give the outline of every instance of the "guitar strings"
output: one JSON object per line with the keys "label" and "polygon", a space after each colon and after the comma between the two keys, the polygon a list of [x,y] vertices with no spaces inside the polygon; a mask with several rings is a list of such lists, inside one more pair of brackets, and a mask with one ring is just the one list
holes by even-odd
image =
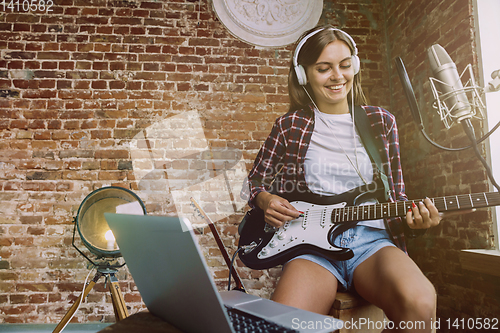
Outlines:
{"label": "guitar strings", "polygon": [[[313,208],[307,211],[309,216],[317,219],[317,214],[333,213],[335,209],[338,213],[338,215],[358,215],[364,211],[366,213],[375,215],[380,212],[380,216],[375,216],[374,218],[383,217],[387,215],[394,216],[404,216],[409,208],[414,203],[422,202],[425,199],[414,199],[416,200],[400,201],[387,203],[358,206],[351,206],[332,208],[319,208],[315,209]],[[495,192],[491,193],[484,193],[468,194],[453,196],[448,196],[430,199],[440,210],[463,209],[469,209],[478,206],[500,205],[500,196]],[[447,207],[451,205],[451,209]]]}
{"label": "guitar strings", "polygon": [[[329,224],[335,219],[339,219],[333,223],[347,222],[357,220],[367,220],[388,217],[403,217],[407,212],[413,203],[421,202],[425,199],[415,199],[417,200],[400,201],[387,203],[356,206],[350,206],[331,208],[312,208],[306,211],[305,215],[302,220],[300,219],[291,220],[290,223],[297,223],[304,224],[304,219],[309,219],[305,223],[322,223],[324,219],[329,219]],[[460,209],[469,209],[477,207],[493,206],[500,205],[500,195],[496,192],[479,193],[440,197],[430,199],[440,211]],[[359,215],[363,217],[358,219]],[[367,217],[364,216],[367,212]],[[376,215],[380,213],[380,216]]]}

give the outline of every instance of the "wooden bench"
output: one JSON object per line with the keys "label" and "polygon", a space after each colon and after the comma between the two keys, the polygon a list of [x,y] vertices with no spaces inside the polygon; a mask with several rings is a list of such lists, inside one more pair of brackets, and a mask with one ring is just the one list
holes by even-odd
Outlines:
{"label": "wooden bench", "polygon": [[358,295],[354,293],[346,292],[337,292],[336,298],[329,314],[330,315],[345,322],[345,327],[338,332],[343,333],[355,333],[359,332],[372,333],[380,333],[383,329],[383,323],[385,316],[382,310],[374,305],[368,302]]}
{"label": "wooden bench", "polygon": [[[359,332],[374,333],[380,333],[383,329],[383,322],[388,320],[383,311],[379,308],[365,300],[360,296],[355,293],[347,292],[337,292],[336,298],[329,314],[334,317],[349,323],[347,328],[345,327],[338,332],[343,333],[355,333]],[[433,326],[432,332],[436,333],[436,328]],[[357,322],[357,327],[352,326]],[[360,326],[361,322],[365,325]]]}

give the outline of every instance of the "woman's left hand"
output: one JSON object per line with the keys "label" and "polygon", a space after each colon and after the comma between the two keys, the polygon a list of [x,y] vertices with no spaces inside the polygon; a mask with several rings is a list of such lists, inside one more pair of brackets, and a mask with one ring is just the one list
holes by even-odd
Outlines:
{"label": "woman's left hand", "polygon": [[429,198],[427,198],[417,204],[412,205],[412,208],[408,210],[406,215],[406,219],[408,226],[412,229],[425,229],[439,225],[440,221],[444,218],[473,212],[477,209],[472,209],[452,211],[447,212],[443,213],[439,212],[438,210]]}
{"label": "woman's left hand", "polygon": [[425,229],[439,225],[440,222],[443,216],[434,205],[430,199],[427,198],[417,204],[412,204],[412,208],[408,210],[406,215],[406,219],[408,226],[412,229]]}

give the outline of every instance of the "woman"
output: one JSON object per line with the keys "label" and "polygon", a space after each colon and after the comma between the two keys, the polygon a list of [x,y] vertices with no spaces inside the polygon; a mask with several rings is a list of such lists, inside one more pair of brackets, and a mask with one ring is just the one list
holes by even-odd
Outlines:
{"label": "woman", "polygon": [[[289,94],[291,105],[288,113],[277,119],[272,131],[259,152],[249,176],[249,204],[263,209],[266,223],[278,228],[288,221],[298,218],[301,214],[285,199],[269,191],[271,182],[278,194],[287,191],[308,191],[324,195],[335,195],[373,181],[374,173],[370,159],[358,136],[350,113],[352,105],[366,105],[365,98],[360,87],[359,64],[355,43],[347,33],[329,26],[311,29],[300,39],[293,57],[289,77]],[[364,221],[337,237],[335,245],[353,249],[354,258],[344,261],[333,261],[313,255],[303,255],[286,262],[272,299],[278,302],[326,315],[332,306],[337,290],[354,290],[365,299],[381,308],[398,329],[398,322],[425,321],[425,331],[429,331],[436,304],[435,290],[430,282],[406,253],[403,231],[425,229],[439,224],[441,216],[430,200],[426,199],[409,210],[404,221],[400,219]],[[363,106],[374,131],[380,135],[387,149],[381,156],[390,189],[390,201],[406,200],[400,162],[398,134],[394,116],[380,107]]]}

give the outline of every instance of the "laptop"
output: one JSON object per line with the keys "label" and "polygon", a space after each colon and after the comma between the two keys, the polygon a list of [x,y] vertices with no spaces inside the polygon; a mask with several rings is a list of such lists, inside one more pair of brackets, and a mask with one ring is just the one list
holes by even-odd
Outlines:
{"label": "laptop", "polygon": [[232,333],[239,332],[235,317],[249,317],[259,325],[272,325],[264,327],[264,332],[334,332],[343,327],[343,322],[333,317],[321,315],[281,304],[236,290],[218,292],[188,219],[175,217],[104,213],[105,217],[115,237],[119,248],[146,306],[150,312],[175,326],[184,332],[191,333],[203,332]]}

